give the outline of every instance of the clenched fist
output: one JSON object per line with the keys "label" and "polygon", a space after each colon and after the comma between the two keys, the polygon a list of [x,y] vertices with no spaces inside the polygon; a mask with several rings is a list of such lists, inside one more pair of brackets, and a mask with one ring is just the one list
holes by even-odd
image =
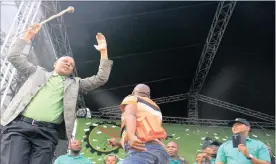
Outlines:
{"label": "clenched fist", "polygon": [[33,24],[35,25],[31,25],[26,32],[23,38],[25,41],[30,41],[39,31],[41,27],[40,24]]}

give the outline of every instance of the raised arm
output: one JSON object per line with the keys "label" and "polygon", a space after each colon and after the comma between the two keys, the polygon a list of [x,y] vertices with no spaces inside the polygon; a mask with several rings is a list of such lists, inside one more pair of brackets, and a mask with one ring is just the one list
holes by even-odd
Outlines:
{"label": "raised arm", "polygon": [[101,55],[101,59],[99,69],[97,74],[91,77],[90,77],[83,79],[80,80],[80,90],[82,93],[86,93],[103,85],[108,81],[111,70],[113,63],[113,61],[109,60],[108,59],[107,48],[107,44],[104,36],[100,33],[99,32],[96,36],[96,37],[98,44],[99,45],[95,45],[95,48],[99,51]]}
{"label": "raised arm", "polygon": [[40,25],[39,24],[35,24],[35,25],[30,26],[23,38],[24,39],[19,39],[14,42],[11,47],[7,57],[8,61],[22,74],[26,76],[28,76],[35,72],[37,67],[28,61],[26,56],[22,54],[22,52],[28,43],[37,33],[40,29]]}

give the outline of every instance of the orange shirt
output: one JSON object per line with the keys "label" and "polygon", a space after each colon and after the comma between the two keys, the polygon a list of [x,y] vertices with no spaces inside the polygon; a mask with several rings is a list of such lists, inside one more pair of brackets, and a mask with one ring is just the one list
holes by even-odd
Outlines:
{"label": "orange shirt", "polygon": [[[124,107],[127,105],[132,104],[136,104],[137,106],[136,117],[138,118],[142,116],[149,115],[154,118],[155,118],[154,121],[156,121],[156,124],[162,125],[162,114],[160,109],[158,105],[149,98],[145,97],[139,97],[130,95],[125,98],[124,99],[120,105],[120,107],[123,113],[122,114],[121,118],[122,124],[122,128],[124,127],[124,123],[125,119],[124,114]],[[127,140],[127,134],[125,128],[122,133],[121,142],[123,147]]]}

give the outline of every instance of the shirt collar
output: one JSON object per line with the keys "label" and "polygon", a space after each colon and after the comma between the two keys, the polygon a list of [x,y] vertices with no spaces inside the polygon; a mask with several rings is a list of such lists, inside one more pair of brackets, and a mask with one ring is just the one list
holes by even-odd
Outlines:
{"label": "shirt collar", "polygon": [[175,161],[173,158],[169,158],[169,160],[174,161],[176,162],[180,160],[180,159],[179,155]]}
{"label": "shirt collar", "polygon": [[83,156],[82,155],[74,156],[70,155],[72,154],[68,154],[69,157],[76,158],[82,158]]}
{"label": "shirt collar", "polygon": [[63,80],[67,77],[63,76],[60,75],[54,71],[52,72],[52,76],[56,77],[54,76],[60,76]]}
{"label": "shirt collar", "polygon": [[252,140],[248,135],[246,138],[247,141],[251,141]]}

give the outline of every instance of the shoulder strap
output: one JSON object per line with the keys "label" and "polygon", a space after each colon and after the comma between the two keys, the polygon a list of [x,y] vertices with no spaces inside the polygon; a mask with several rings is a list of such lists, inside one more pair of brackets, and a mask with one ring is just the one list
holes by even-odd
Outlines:
{"label": "shoulder strap", "polygon": [[[137,102],[142,103],[150,107],[155,110],[160,112],[160,109],[154,105],[146,101],[141,98],[137,97]],[[123,133],[126,128],[125,129],[125,124],[123,123],[122,122],[123,126],[121,128],[121,138],[122,136]]]}
{"label": "shoulder strap", "polygon": [[138,98],[138,102],[141,103],[142,103],[150,107],[155,110],[160,112],[159,108],[152,104],[146,101],[141,98],[137,97]]}

